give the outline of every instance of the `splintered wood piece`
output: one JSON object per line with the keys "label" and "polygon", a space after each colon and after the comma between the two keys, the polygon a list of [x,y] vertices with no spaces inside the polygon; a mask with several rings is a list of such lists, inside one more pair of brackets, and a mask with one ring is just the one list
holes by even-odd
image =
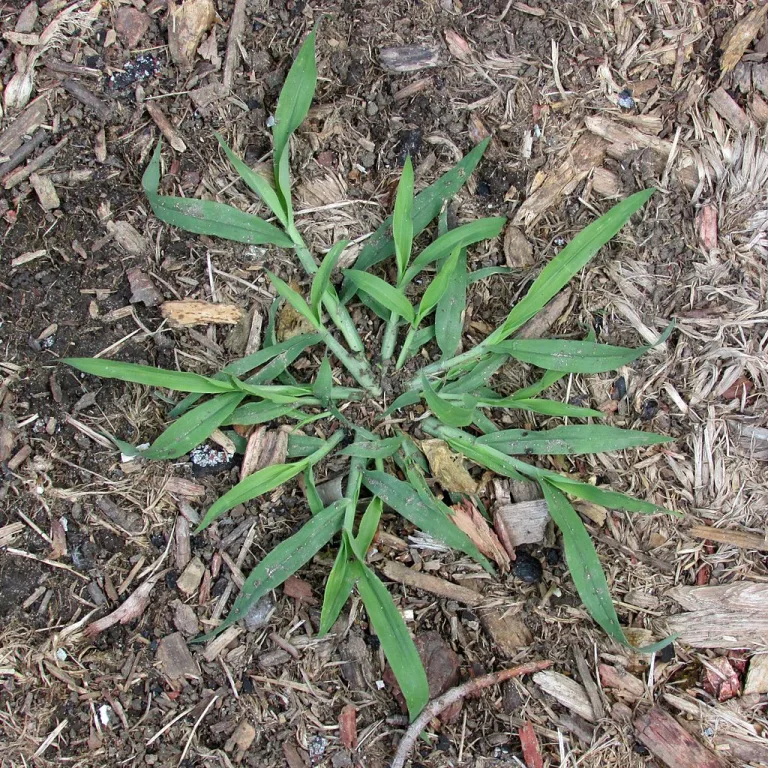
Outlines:
{"label": "splintered wood piece", "polygon": [[614,173],[604,168],[595,168],[592,179],[592,190],[598,195],[604,198],[614,198],[620,196],[621,192],[621,179]]}
{"label": "splintered wood piece", "polygon": [[170,0],[168,4],[168,47],[172,60],[184,71],[190,71],[193,67],[196,52],[204,36],[216,20],[216,10],[213,0],[184,0],[178,6],[174,1]]}
{"label": "splintered wood piece", "polygon": [[177,580],[177,586],[180,591],[187,595],[193,594],[199,586],[205,572],[205,565],[199,557],[195,557],[190,560]]}
{"label": "splintered wood piece", "polygon": [[589,698],[594,713],[597,720],[601,720],[605,716],[605,712],[602,699],[598,688],[593,677],[586,659],[580,649],[573,647],[573,654],[579,675]]}
{"label": "splintered wood piece", "polygon": [[451,507],[454,513],[452,519],[453,523],[465,533],[477,547],[481,553],[496,563],[503,574],[510,568],[510,557],[496,533],[492,530],[483,516],[473,502],[465,499],[462,502]]}
{"label": "splintered wood piece", "polygon": [[48,110],[48,104],[45,97],[40,97],[26,108],[0,135],[0,155],[10,155],[22,145],[25,137],[34,134],[45,120]]}
{"label": "splintered wood piece", "polygon": [[747,115],[730,95],[726,91],[724,88],[720,87],[713,92],[709,97],[709,104],[730,126],[739,133],[745,132],[749,129],[751,122]]}
{"label": "splintered wood piece", "polygon": [[36,173],[32,173],[29,180],[38,198],[40,204],[43,210],[49,211],[59,208],[60,204],[60,200],[55,187],[49,176],[43,176]]}
{"label": "splintered wood piece", "polygon": [[670,631],[679,633],[681,641],[694,647],[739,649],[760,647],[768,643],[768,585],[749,582],[739,582],[724,586],[676,587],[668,591],[667,595],[679,603],[687,611],[669,618]]}
{"label": "splintered wood piece", "polygon": [[768,461],[768,429],[740,419],[729,419],[728,425],[734,451],[741,456],[756,460]]}
{"label": "splintered wood piece", "polygon": [[173,148],[178,152],[184,152],[186,149],[186,144],[179,133],[159,106],[154,101],[146,101],[144,105],[152,119]]}
{"label": "splintered wood piece", "polygon": [[522,726],[518,729],[518,736],[520,741],[524,759],[527,768],[543,768],[543,761],[537,737],[530,721],[526,720]]}
{"label": "splintered wood piece", "polygon": [[235,325],[243,315],[243,310],[235,305],[223,304],[215,304],[200,300],[183,300],[179,301],[166,301],[161,306],[161,313],[171,324],[180,327],[187,327],[204,324],[226,324]]}
{"label": "splintered wood piece", "polygon": [[761,3],[739,20],[729,32],[725,35],[721,44],[722,55],[720,63],[721,73],[725,74],[734,69],[741,59],[749,45],[759,32],[765,22],[768,11],[768,4]]}
{"label": "splintered wood piece", "polygon": [[244,630],[240,627],[234,625],[229,627],[219,635],[208,643],[204,651],[203,656],[208,663],[213,662],[225,648],[239,636]]}
{"label": "splintered wood piece", "polygon": [[603,687],[613,689],[617,695],[631,700],[635,700],[641,698],[645,692],[645,687],[642,681],[621,668],[605,664],[599,664],[599,670],[600,680]]}
{"label": "splintered wood piece", "polygon": [[485,599],[481,595],[467,588],[428,574],[416,571],[396,561],[385,561],[381,566],[382,571],[387,578],[436,595],[472,606],[480,605]]}
{"label": "splintered wood piece", "polygon": [[500,537],[504,542],[505,538],[513,548],[526,543],[537,543],[543,541],[545,530],[550,518],[546,500],[535,500],[497,506],[494,510],[494,526],[499,533],[499,528],[503,528],[503,533],[500,532]]}
{"label": "splintered wood piece", "polygon": [[577,142],[560,166],[548,173],[542,184],[530,194],[515,214],[513,225],[529,227],[544,213],[573,191],[595,168],[601,166],[605,157],[606,143],[598,140],[586,133]]}
{"label": "splintered wood piece", "polygon": [[565,312],[570,302],[572,293],[570,289],[565,288],[551,301],[520,329],[515,336],[516,339],[531,339],[542,338],[550,329],[555,323],[565,316]]}
{"label": "splintered wood piece", "polygon": [[762,551],[768,551],[768,539],[764,536],[758,534],[730,529],[724,529],[707,526],[695,526],[688,530],[689,535],[695,538],[705,539],[719,543],[730,544],[745,549],[754,549]]}
{"label": "splintered wood piece", "polygon": [[409,45],[397,47],[384,48],[380,50],[379,59],[382,67],[387,70],[397,72],[411,72],[437,66],[439,62],[439,55],[437,51],[417,45]]}
{"label": "splintered wood piece", "polygon": [[548,670],[543,672],[538,672],[533,676],[533,680],[543,691],[551,696],[565,707],[589,722],[595,722],[597,717],[584,687],[574,680],[559,673]]}
{"label": "splintered wood piece", "polygon": [[654,756],[670,768],[726,768],[726,763],[695,739],[670,715],[659,707],[654,707],[638,718],[633,723],[638,740],[645,745]]}
{"label": "splintered wood piece", "polygon": [[185,638],[179,631],[165,637],[159,641],[157,652],[157,660],[162,672],[170,681],[185,680],[189,677],[195,678],[200,676],[200,668],[190,651]]}

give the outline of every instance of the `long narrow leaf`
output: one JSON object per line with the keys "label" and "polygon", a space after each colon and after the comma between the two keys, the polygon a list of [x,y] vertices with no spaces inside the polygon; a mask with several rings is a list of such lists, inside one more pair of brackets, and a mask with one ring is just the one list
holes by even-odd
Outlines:
{"label": "long narrow leaf", "polygon": [[372,470],[365,472],[363,482],[372,493],[420,529],[449,547],[465,553],[480,563],[487,569],[492,571],[492,567],[465,533],[454,524],[443,510],[448,508],[440,505],[435,499],[433,504],[427,499],[421,497],[412,486],[382,471]]}
{"label": "long narrow leaf", "polygon": [[275,122],[273,132],[273,158],[276,184],[281,196],[289,221],[293,221],[290,194],[290,168],[288,158],[290,136],[303,122],[309,110],[315,91],[317,79],[317,73],[315,57],[315,42],[316,32],[314,28],[302,45],[289,71],[281,91],[275,113]]}
{"label": "long narrow leaf", "polygon": [[[463,159],[431,185],[414,198],[413,207],[413,237],[418,236],[439,213],[445,202],[453,199],[456,194],[469,179],[483,155],[490,141],[490,136],[472,149]],[[390,216],[380,226],[373,235],[368,239],[355,264],[356,270],[363,272],[395,253],[391,229],[392,217]],[[346,280],[342,294],[342,301],[346,303],[357,290],[357,285],[350,280]]]}
{"label": "long narrow leaf", "polygon": [[[632,362],[656,345],[649,345],[636,348],[627,348],[586,341],[527,339],[520,339],[501,342],[490,347],[495,352],[507,354],[518,360],[546,369],[572,373],[593,374],[615,370]],[[662,343],[669,335],[674,326],[670,324],[655,344]]]}
{"label": "long narrow leaf", "polygon": [[397,191],[394,210],[392,227],[398,275],[398,281],[402,278],[408,265],[410,259],[413,240],[413,223],[412,219],[414,176],[411,158],[408,156],[404,165]]}
{"label": "long narrow leaf", "polygon": [[363,563],[358,560],[353,565],[357,582],[357,587],[369,618],[378,637],[385,655],[399,684],[408,708],[410,719],[414,720],[429,700],[429,688],[427,678],[417,650],[400,613],[394,604],[391,596],[386,588],[376,575]]}
{"label": "long narrow leaf", "polygon": [[468,282],[466,249],[461,249],[453,278],[449,283],[447,288],[438,302],[435,317],[435,335],[437,343],[444,357],[449,357],[454,355],[460,344],[462,335],[467,302],[467,290]]}
{"label": "long narrow leaf", "polygon": [[461,249],[456,248],[441,267],[436,275],[432,280],[425,291],[420,302],[415,323],[418,326],[432,311],[446,292],[455,275],[461,251]]}
{"label": "long narrow leaf", "polygon": [[216,380],[193,373],[168,370],[137,364],[94,358],[65,358],[60,361],[88,374],[156,387],[166,388],[171,390],[203,394],[211,394],[231,392],[236,388],[229,382]]}
{"label": "long narrow leaf", "polygon": [[508,398],[488,399],[480,397],[478,403],[479,407],[486,408],[502,408],[516,410],[525,410],[548,416],[566,418],[577,418],[582,419],[591,418],[602,419],[605,415],[601,411],[548,399],[534,398],[518,399],[513,397]]}
{"label": "long narrow leaf", "polygon": [[254,215],[248,214],[231,206],[217,202],[160,195],[157,193],[160,171],[160,142],[158,144],[141,182],[155,216],[162,221],[192,233],[213,236],[249,244],[272,244],[282,247],[292,247],[292,241],[276,227]]}
{"label": "long narrow leaf", "polygon": [[335,244],[327,253],[313,279],[310,294],[310,303],[313,314],[320,321],[321,303],[324,295],[329,288],[331,275],[343,251],[350,242],[347,240],[342,240]]}
{"label": "long narrow leaf", "polygon": [[[634,648],[628,641],[620,624],[613,604],[605,575],[592,541],[583,523],[562,492],[545,480],[540,483],[551,517],[562,533],[565,557],[573,582],[586,609],[598,624],[613,638],[623,646]],[[657,643],[636,650],[647,653],[652,653],[668,645],[675,638],[668,638]]]}
{"label": "long narrow leaf", "polygon": [[645,204],[655,190],[649,189],[634,194],[616,205],[612,209],[582,230],[542,271],[525,296],[512,310],[503,324],[487,339],[490,345],[505,339],[521,327],[538,313],[589,261],[629,220],[631,216]]}
{"label": "long narrow leaf", "polygon": [[221,633],[224,629],[245,617],[252,606],[263,596],[281,584],[308,562],[324,547],[341,528],[345,500],[340,500],[310,518],[298,532],[282,542],[269,552],[249,574],[226,620],[213,631],[202,637],[195,639],[199,642],[208,640]]}
{"label": "long narrow leaf", "polygon": [[288,217],[280,198],[269,180],[252,169],[234,153],[217,131],[214,135],[225,153],[230,162],[246,184],[261,198],[283,225],[287,225]]}
{"label": "long narrow leaf", "polygon": [[414,310],[402,290],[394,287],[377,276],[356,270],[345,270],[344,273],[357,287],[371,296],[378,302],[386,306],[408,322],[413,323],[415,316]]}
{"label": "long narrow leaf", "polygon": [[275,287],[279,295],[285,300],[302,316],[314,327],[318,329],[322,327],[319,321],[302,296],[288,285],[285,281],[275,275],[271,272],[267,271],[267,275]]}
{"label": "long narrow leaf", "polygon": [[422,376],[423,395],[429,408],[432,412],[440,421],[449,426],[456,427],[466,426],[472,423],[474,408],[467,408],[456,405],[443,398],[434,391],[426,377]]}
{"label": "long narrow leaf", "polygon": [[402,435],[394,437],[375,440],[362,440],[358,439],[354,443],[339,451],[340,454],[354,457],[372,459],[381,459],[388,458],[394,454],[400,447],[402,443]]}
{"label": "long narrow leaf", "polygon": [[598,453],[669,442],[671,438],[643,431],[626,429],[604,425],[569,425],[541,431],[533,431],[518,429],[500,431],[477,438],[476,444],[488,445],[509,455],[553,455]]}
{"label": "long narrow leaf", "polygon": [[320,620],[319,636],[322,637],[327,634],[335,623],[340,613],[347,601],[354,585],[354,569],[350,567],[351,549],[347,539],[346,532],[342,532],[342,537],[335,561],[326,581]]}
{"label": "long narrow leaf", "polygon": [[445,234],[439,237],[423,250],[413,261],[407,270],[401,282],[403,286],[407,285],[426,267],[433,262],[442,260],[457,248],[463,248],[486,239],[492,239],[498,235],[507,220],[503,217],[492,217],[477,220],[450,230]]}
{"label": "long narrow leaf", "polygon": [[294,409],[301,405],[300,401],[290,404],[261,401],[259,402],[250,402],[240,406],[222,423],[226,425],[240,425],[244,426],[261,424],[269,422],[285,416],[292,418],[300,418],[304,415]]}
{"label": "long narrow leaf", "polygon": [[244,398],[246,394],[239,392],[233,392],[217,396],[189,411],[171,424],[154,442],[149,448],[141,452],[142,456],[149,459],[164,460],[179,458],[203,442],[218,428],[224,423]]}

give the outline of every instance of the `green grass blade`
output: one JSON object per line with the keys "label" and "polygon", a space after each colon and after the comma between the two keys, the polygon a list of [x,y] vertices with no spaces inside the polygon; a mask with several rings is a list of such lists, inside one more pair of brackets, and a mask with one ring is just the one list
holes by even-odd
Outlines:
{"label": "green grass blade", "polygon": [[240,425],[244,426],[261,424],[269,422],[285,416],[292,418],[302,418],[304,415],[294,409],[300,406],[301,402],[289,404],[285,403],[275,403],[267,401],[259,402],[250,402],[240,406],[224,421],[222,425]]}
{"label": "green grass blade", "polygon": [[404,274],[410,259],[413,241],[413,224],[412,217],[414,182],[414,176],[411,158],[407,156],[398,186],[395,202],[392,227],[398,275],[398,283]]}
{"label": "green grass blade", "polygon": [[437,419],[449,426],[456,427],[466,426],[472,423],[474,408],[467,408],[456,405],[442,398],[431,386],[425,376],[422,376],[423,396],[429,408]]}
{"label": "green grass blade", "polygon": [[276,191],[268,179],[254,171],[240,158],[234,153],[218,132],[213,133],[231,164],[249,188],[257,194],[285,227],[288,222],[287,213]]}
{"label": "green grass blade", "polygon": [[352,444],[339,451],[340,455],[347,455],[353,457],[371,459],[381,459],[388,458],[394,454],[400,447],[402,443],[402,435],[376,440],[357,440]]}
{"label": "green grass blade", "polygon": [[521,389],[513,393],[510,397],[515,400],[522,400],[534,397],[548,388],[565,376],[565,372],[549,370],[545,372],[539,381],[527,387]]}
{"label": "green grass blade", "polygon": [[332,371],[330,363],[327,357],[324,357],[315,379],[313,386],[313,394],[322,404],[326,404],[330,402],[333,385]]}
{"label": "green grass blade", "polygon": [[302,296],[294,290],[284,281],[271,272],[265,271],[280,296],[286,301],[315,328],[320,329],[322,326]]}
{"label": "green grass blade", "polygon": [[392,286],[382,279],[374,275],[356,270],[345,270],[344,274],[362,291],[368,294],[375,300],[396,313],[412,324],[415,319],[414,310],[403,291]]}
{"label": "green grass blade", "polygon": [[[420,303],[415,323],[416,327],[429,315],[444,295],[450,284],[454,280],[461,250],[457,248],[451,254],[431,281],[424,293]],[[461,311],[458,315],[458,321],[461,322]]]}
{"label": "green grass blade", "polygon": [[298,458],[307,456],[321,449],[325,442],[320,438],[295,432],[289,434],[287,453],[287,458]]}
{"label": "green grass blade", "polygon": [[220,516],[239,504],[247,502],[276,488],[296,476],[306,468],[308,459],[288,464],[279,464],[268,466],[246,477],[216,501],[208,510],[195,531],[195,535],[205,529]]}
{"label": "green grass blade", "polygon": [[313,279],[310,294],[310,303],[313,314],[320,321],[323,297],[330,286],[330,279],[333,271],[343,251],[350,242],[347,240],[342,240],[334,245],[325,256],[320,266]]}
{"label": "green grass blade", "polygon": [[[390,317],[391,313],[384,305],[374,299],[368,294],[361,290],[358,294],[358,300],[365,306],[377,315],[381,320],[388,321]],[[351,281],[347,281],[346,284],[352,285]],[[353,286],[353,291],[357,289]]]}
{"label": "green grass blade", "polygon": [[351,549],[347,539],[346,532],[342,532],[342,537],[335,561],[326,581],[320,621],[319,637],[325,636],[333,626],[347,601],[354,585],[354,569],[350,567]]}
{"label": "green grass blade", "polygon": [[241,211],[231,206],[217,202],[160,195],[157,193],[160,173],[160,143],[158,142],[152,158],[143,176],[142,182],[145,193],[155,216],[162,221],[192,233],[209,235],[249,244],[272,244],[282,247],[292,247],[293,243],[281,230],[256,216]]}
{"label": "green grass blade", "polygon": [[396,398],[389,406],[383,414],[384,418],[392,414],[394,411],[420,402],[422,393],[414,391],[406,391]]}
{"label": "green grass blade", "polygon": [[435,325],[429,325],[418,329],[414,333],[410,345],[402,361],[403,364],[416,355],[420,349],[435,338]]}
{"label": "green grass blade", "polygon": [[[476,146],[455,166],[413,199],[413,237],[418,236],[440,212],[445,202],[452,200],[457,193],[468,180],[482,157],[490,141],[490,137]],[[356,270],[363,272],[395,253],[394,241],[391,234],[392,217],[390,216],[380,226],[372,236],[368,239],[355,264]],[[346,280],[342,292],[342,301],[346,303],[357,290],[357,285],[350,280]]]}
{"label": "green grass blade", "polygon": [[314,28],[302,45],[289,71],[280,93],[275,113],[275,124],[273,130],[274,149],[273,154],[275,181],[290,221],[292,221],[292,212],[290,192],[289,140],[291,135],[301,124],[307,116],[316,88],[317,76],[315,53],[315,42],[316,32]]}
{"label": "green grass blade", "polygon": [[170,425],[154,442],[150,447],[141,453],[144,458],[162,460],[179,458],[207,439],[212,433],[224,423],[244,398],[245,394],[241,392],[232,392],[215,397],[189,411]]}
{"label": "green grass blade", "polygon": [[373,497],[369,503],[360,521],[357,534],[353,542],[358,557],[364,562],[368,550],[371,545],[378,530],[380,520],[383,510],[383,501],[378,497]]}
{"label": "green grass blade", "polygon": [[479,269],[468,274],[468,280],[470,285],[494,275],[501,274],[511,274],[514,270],[508,267],[494,266]]}
{"label": "green grass blade", "polygon": [[385,586],[373,572],[363,562],[357,561],[353,565],[358,591],[385,655],[398,682],[408,707],[410,719],[414,720],[428,702],[429,698],[429,685],[418,652],[402,617]]}
{"label": "green grass blade", "polygon": [[88,374],[156,387],[166,388],[171,390],[202,394],[213,394],[231,392],[236,388],[230,382],[217,380],[192,373],[167,370],[144,365],[92,358],[63,358],[61,362]]}
{"label": "green grass blade", "polygon": [[323,503],[317,491],[314,475],[313,467],[311,465],[306,467],[304,473],[305,489],[305,493],[311,513],[315,515],[322,511],[324,507]]}
{"label": "green grass blade", "polygon": [[480,437],[475,442],[479,445],[488,445],[508,455],[552,455],[585,454],[620,450],[669,442],[672,438],[637,430],[624,429],[606,425],[569,425],[541,431],[531,431],[519,429],[504,430]]}
{"label": "green grass blade", "polygon": [[[493,351],[510,355],[516,359],[542,368],[570,373],[595,374],[615,370],[632,362],[656,345],[643,346],[636,348],[627,348],[585,341],[576,341],[552,339],[545,340],[539,339],[519,339],[499,343],[492,346]],[[670,324],[655,344],[662,343],[669,335],[674,326]]]}
{"label": "green grass blade", "polygon": [[426,533],[450,547],[465,553],[481,564],[492,573],[494,569],[465,533],[451,521],[449,508],[430,495],[419,494],[413,486],[394,477],[383,471],[371,470],[365,472],[363,482],[372,493],[410,522]]}
{"label": "green grass blade", "polygon": [[197,642],[206,641],[221,633],[224,629],[245,617],[252,606],[263,596],[281,584],[308,562],[323,548],[342,527],[345,499],[336,502],[308,520],[298,532],[282,542],[269,552],[249,574],[226,620],[205,636],[196,639]]}
{"label": "green grass blade", "polygon": [[581,419],[592,418],[602,419],[605,415],[601,411],[552,400],[537,398],[516,399],[506,398],[499,400],[481,400],[479,404],[482,407],[500,407],[518,410],[526,410],[547,416],[566,418],[577,418]]}
{"label": "green grass blade", "polygon": [[508,337],[532,318],[584,267],[603,245],[613,238],[629,220],[631,216],[645,204],[655,190],[649,189],[634,194],[619,203],[576,235],[572,241],[544,268],[525,296],[512,310],[505,321],[488,339],[488,344],[494,344]]}
{"label": "green grass blade", "polygon": [[507,359],[506,355],[497,354],[491,355],[479,362],[475,362],[467,374],[447,383],[440,391],[444,394],[458,395],[461,394],[473,393],[487,383],[493,375],[504,363]]}
{"label": "green grass blade", "polygon": [[503,217],[493,217],[480,219],[455,228],[438,238],[425,248],[413,261],[401,281],[401,286],[406,286],[426,267],[433,262],[442,260],[457,248],[463,248],[475,243],[496,237],[499,233],[507,220]]}
{"label": "green grass blade", "polygon": [[465,311],[466,311],[468,282],[466,249],[461,248],[453,278],[438,302],[435,317],[435,335],[438,346],[445,358],[454,355],[460,344],[463,331]]}

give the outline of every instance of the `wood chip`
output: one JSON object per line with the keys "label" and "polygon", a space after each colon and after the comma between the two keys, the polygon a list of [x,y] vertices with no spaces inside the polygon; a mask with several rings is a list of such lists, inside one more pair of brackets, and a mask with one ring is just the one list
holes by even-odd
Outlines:
{"label": "wood chip", "polygon": [[599,689],[593,677],[586,659],[584,655],[579,648],[573,647],[573,654],[576,664],[578,673],[590,701],[596,720],[601,720],[605,715],[605,711]]}
{"label": "wood chip", "polygon": [[601,684],[605,688],[611,689],[617,695],[628,700],[633,701],[637,700],[643,697],[645,693],[645,686],[643,682],[622,668],[605,664],[600,664],[598,668]]}
{"label": "wood chip", "polygon": [[747,419],[734,418],[726,420],[732,441],[732,450],[739,455],[754,460],[768,461],[768,429],[752,422]]}
{"label": "wood chip", "polygon": [[768,12],[768,4],[762,3],[756,7],[739,20],[731,30],[725,35],[721,44],[722,53],[720,63],[721,73],[725,74],[734,69],[741,59],[749,45],[760,31],[766,19]]}
{"label": "wood chip", "polygon": [[465,466],[463,457],[451,450],[445,441],[438,439],[421,440],[420,446],[427,458],[433,475],[445,491],[452,492],[470,494],[477,492],[477,483],[470,475]]}
{"label": "wood chip", "polygon": [[738,649],[763,647],[768,641],[768,584],[741,581],[724,586],[674,587],[666,593],[687,611],[668,618],[669,629],[680,634],[680,641],[695,647],[706,648],[723,648]]}
{"label": "wood chip", "polygon": [[546,527],[550,519],[547,503],[543,500],[500,505],[494,508],[494,527],[502,541],[508,541],[510,546],[514,548],[527,543],[537,543],[543,541]]}
{"label": "wood chip", "polygon": [[175,628],[188,637],[193,637],[199,633],[199,622],[196,614],[193,608],[179,600],[175,600],[172,604],[174,608],[174,615],[173,620]]}
{"label": "wood chip", "polygon": [[713,92],[709,97],[709,105],[735,130],[739,133],[744,133],[751,127],[751,121],[747,115],[730,95],[728,94],[724,88],[720,87]]}
{"label": "wood chip", "polygon": [[130,255],[137,256],[144,255],[149,249],[149,242],[138,231],[133,225],[126,221],[108,221],[106,224],[107,231],[117,244]]}
{"label": "wood chip", "polygon": [[527,268],[533,265],[534,262],[532,246],[519,227],[510,224],[506,227],[503,243],[503,247],[506,264],[511,268]]}
{"label": "wood chip", "polygon": [[264,426],[257,426],[249,438],[245,450],[241,467],[240,476],[241,481],[255,472],[272,465],[285,463],[288,447],[288,434],[280,429],[267,430]]}
{"label": "wood chip", "polygon": [[131,534],[139,534],[143,529],[143,521],[142,517],[139,513],[119,507],[112,500],[105,496],[101,496],[97,498],[96,505],[99,509],[112,523]]}
{"label": "wood chip", "polygon": [[0,155],[10,155],[24,143],[25,137],[31,135],[45,122],[48,111],[48,102],[44,96],[31,103],[21,114],[20,113],[0,135]]}
{"label": "wood chip", "polygon": [[242,720],[225,744],[224,747],[225,752],[230,753],[235,752],[234,757],[235,763],[240,763],[256,737],[256,730],[253,725],[246,720]]}
{"label": "wood chip", "polygon": [[168,570],[162,570],[149,577],[114,611],[107,616],[88,625],[84,632],[85,637],[92,637],[117,623],[125,624],[141,617],[148,606],[152,590],[159,580],[165,576]]}
{"label": "wood chip", "polygon": [[159,642],[157,650],[157,661],[161,671],[170,681],[184,681],[190,678],[194,679],[200,677],[200,668],[190,651],[185,638],[179,631],[163,638]]}
{"label": "wood chip", "polygon": [[65,137],[55,145],[49,147],[37,157],[26,165],[11,172],[4,177],[2,182],[5,189],[10,189],[29,178],[33,174],[48,164],[58,152],[66,146],[68,142],[68,137]]}
{"label": "wood chip", "polygon": [[311,585],[305,580],[295,576],[289,576],[283,584],[283,592],[286,596],[309,605],[316,605],[318,601],[313,594]]}
{"label": "wood chip", "polygon": [[348,704],[342,710],[339,716],[339,724],[340,740],[346,749],[351,750],[357,747],[358,740],[357,738],[356,707],[352,704]]}
{"label": "wood chip", "polygon": [[141,269],[135,267],[128,270],[126,275],[131,289],[131,295],[129,300],[132,304],[141,303],[148,307],[153,307],[157,306],[163,302],[163,297],[149,276]]}
{"label": "wood chip", "polygon": [[696,740],[670,715],[659,707],[654,707],[638,718],[633,723],[638,740],[645,745],[655,757],[670,768],[726,768],[726,763]]}
{"label": "wood chip", "polygon": [[171,58],[183,71],[189,72],[193,67],[196,52],[204,36],[215,22],[216,16],[216,10],[213,0],[185,0],[178,6],[174,0],[168,0],[168,45]]}
{"label": "wood chip", "polygon": [[572,292],[569,288],[565,288],[544,307],[515,334],[515,339],[529,339],[542,338],[547,334],[554,324],[564,320],[567,316],[567,310],[571,300]]}
{"label": "wood chip", "polygon": [[174,532],[174,563],[177,570],[182,571],[189,563],[191,559],[190,525],[188,519],[183,515],[178,515]]}
{"label": "wood chip", "polygon": [[497,535],[491,528],[472,500],[464,499],[460,504],[452,505],[451,509],[453,510],[452,522],[468,536],[477,547],[481,553],[496,563],[503,574],[509,569],[511,556],[505,548]]}
{"label": "wood chip", "polygon": [[184,152],[186,149],[186,145],[183,139],[177,130],[171,123],[160,107],[154,101],[146,101],[144,105],[147,111],[162,133],[169,142],[172,148],[178,152]]}
{"label": "wood chip", "polygon": [[576,143],[565,160],[557,168],[546,174],[544,181],[526,199],[515,214],[513,224],[520,227],[530,228],[540,216],[558,204],[561,199],[569,194],[597,167],[602,166],[607,145],[604,141],[598,141],[592,136],[584,134]]}
{"label": "wood chip", "polygon": [[39,12],[36,0],[32,0],[28,5],[27,4],[17,18],[14,30],[20,33],[29,33],[33,31]]}
{"label": "wood chip", "polygon": [[725,544],[730,544],[745,549],[753,549],[761,551],[768,551],[768,537],[753,533],[731,529],[716,528],[708,526],[695,526],[688,530],[688,534],[693,537],[712,541]]}
{"label": "wood chip", "polygon": [[230,25],[224,62],[222,81],[223,90],[228,93],[231,89],[235,73],[239,60],[239,53],[240,41],[245,31],[247,19],[246,14],[246,0],[235,0],[234,7],[230,20]]}
{"label": "wood chip", "polygon": [[621,196],[622,187],[620,178],[614,173],[604,168],[595,168],[592,178],[592,190],[601,197],[611,199]]}
{"label": "wood chip", "polygon": [[398,562],[388,560],[383,562],[380,567],[385,576],[390,579],[444,598],[456,600],[458,602],[472,606],[477,606],[484,602],[483,596],[467,588],[428,574],[416,571]]}
{"label": "wood chip", "polygon": [[148,29],[151,21],[148,15],[130,6],[123,6],[118,9],[115,20],[115,30],[118,36],[128,48],[136,48],[138,44]]}
{"label": "wood chip", "polygon": [[411,72],[433,67],[439,65],[439,53],[431,49],[416,45],[384,48],[379,51],[379,58],[382,68],[394,72]]}
{"label": "wood chip", "polygon": [[228,645],[234,641],[243,631],[243,629],[235,625],[229,627],[219,635],[208,643],[203,653],[204,658],[210,663],[214,661]]}
{"label": "wood chip", "polygon": [[533,675],[534,682],[544,691],[565,707],[589,722],[595,722],[596,716],[584,687],[572,679],[551,670],[546,670]]}
{"label": "wood chip", "polygon": [[244,312],[240,307],[228,304],[216,304],[200,300],[183,300],[179,301],[166,301],[161,306],[161,312],[171,325],[178,327],[187,327],[206,324],[229,324],[234,325],[238,323]]}
{"label": "wood chip", "polygon": [[206,569],[204,564],[200,558],[197,556],[190,560],[182,573],[177,580],[177,586],[180,591],[189,596],[193,594],[198,589],[204,573]]}
{"label": "wood chip", "polygon": [[763,694],[768,693],[768,654],[762,653],[753,656],[749,663],[744,690],[744,695],[755,694]]}

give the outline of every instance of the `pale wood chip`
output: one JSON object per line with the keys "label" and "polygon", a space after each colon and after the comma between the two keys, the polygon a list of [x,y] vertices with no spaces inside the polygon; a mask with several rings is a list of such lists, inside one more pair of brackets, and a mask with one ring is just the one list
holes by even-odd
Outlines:
{"label": "pale wood chip", "polygon": [[200,300],[182,300],[180,301],[166,301],[161,306],[161,312],[171,325],[178,327],[186,327],[211,323],[216,324],[227,324],[236,325],[245,312],[238,306],[227,304],[216,304]]}

